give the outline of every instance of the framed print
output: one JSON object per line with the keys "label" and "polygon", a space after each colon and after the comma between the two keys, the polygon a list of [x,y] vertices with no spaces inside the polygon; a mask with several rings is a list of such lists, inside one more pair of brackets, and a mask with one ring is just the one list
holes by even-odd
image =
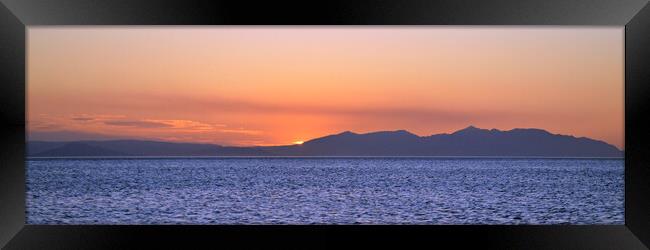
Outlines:
{"label": "framed print", "polygon": [[365,246],[407,246],[418,244],[455,247],[565,249],[646,249],[650,242],[648,147],[645,116],[647,109],[650,8],[645,1],[333,1],[252,3],[227,1],[1,1],[2,84],[0,106],[2,121],[0,245],[7,249],[134,248],[209,248],[226,243],[241,247],[264,246],[285,247],[340,246],[349,242]]}

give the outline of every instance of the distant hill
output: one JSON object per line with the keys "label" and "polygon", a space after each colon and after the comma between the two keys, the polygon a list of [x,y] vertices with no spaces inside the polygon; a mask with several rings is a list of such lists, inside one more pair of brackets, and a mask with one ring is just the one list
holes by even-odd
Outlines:
{"label": "distant hill", "polygon": [[[80,142],[68,142],[58,147],[45,151],[43,155],[44,156],[70,157],[71,156],[113,156],[120,155],[127,156],[131,154],[123,152],[115,151],[101,147],[97,146],[90,145],[86,143]],[[39,157],[39,154],[34,155]]]}
{"label": "distant hill", "polygon": [[34,141],[28,142],[28,155],[45,157],[68,156],[474,156],[497,157],[502,156],[531,157],[622,157],[624,153],[611,144],[583,137],[577,138],[573,136],[552,134],[542,129],[514,129],[506,131],[482,129],[470,126],[450,134],[439,134],[428,136],[418,136],[405,130],[387,131],[359,134],[348,131],[338,134],[318,138],[308,141],[301,145],[241,147],[231,147],[209,144],[177,143],[133,140],[59,142],[50,142]]}

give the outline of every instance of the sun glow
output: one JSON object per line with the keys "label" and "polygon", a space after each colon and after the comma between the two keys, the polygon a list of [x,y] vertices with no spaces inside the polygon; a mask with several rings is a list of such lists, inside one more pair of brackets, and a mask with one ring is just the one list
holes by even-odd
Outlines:
{"label": "sun glow", "polygon": [[304,141],[296,141],[294,142],[293,143],[293,144],[298,145],[300,145],[304,143]]}

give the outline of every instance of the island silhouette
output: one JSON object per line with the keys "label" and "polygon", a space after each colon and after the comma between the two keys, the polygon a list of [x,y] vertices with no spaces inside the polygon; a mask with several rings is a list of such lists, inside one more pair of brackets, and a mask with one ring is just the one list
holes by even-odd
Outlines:
{"label": "island silhouette", "polygon": [[455,132],[422,136],[416,135],[405,130],[372,132],[361,134],[348,131],[309,140],[300,145],[239,147],[210,144],[165,142],[159,141],[130,140],[80,141],[27,141],[27,156],[32,157],[78,157],[161,156],[330,156],[431,156],[445,157],[449,156],[474,157],[624,157],[624,152],[605,142],[584,137],[576,137],[569,135],[552,134],[545,130],[530,128],[518,128],[506,131],[495,129],[484,129],[471,126]]}

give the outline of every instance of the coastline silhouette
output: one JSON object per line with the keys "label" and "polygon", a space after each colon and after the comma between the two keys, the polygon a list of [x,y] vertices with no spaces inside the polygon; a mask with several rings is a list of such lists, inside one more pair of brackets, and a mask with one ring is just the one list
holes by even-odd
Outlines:
{"label": "coastline silhouette", "polygon": [[235,147],[213,144],[184,143],[138,140],[66,141],[28,141],[27,152],[29,157],[53,157],[148,156],[325,156],[416,156],[515,157],[623,157],[624,153],[616,147],[605,142],[583,137],[554,134],[542,129],[526,128],[518,128],[506,131],[495,129],[483,129],[471,126],[449,134],[445,133],[426,136],[419,136],[405,130],[389,131],[381,131],[361,134],[348,131],[309,140],[300,145]]}

